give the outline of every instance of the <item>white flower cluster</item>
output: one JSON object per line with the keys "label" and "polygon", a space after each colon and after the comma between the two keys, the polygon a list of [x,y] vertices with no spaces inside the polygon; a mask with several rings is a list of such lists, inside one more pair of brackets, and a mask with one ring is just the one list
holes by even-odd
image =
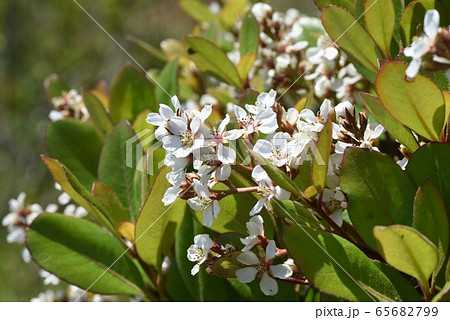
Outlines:
{"label": "white flower cluster", "polygon": [[61,96],[55,97],[51,99],[53,110],[49,114],[49,119],[54,122],[59,120],[71,118],[81,120],[85,120],[89,119],[89,114],[82,97],[76,89],[72,89],[67,92],[63,92]]}
{"label": "white flower cluster", "polygon": [[[324,192],[322,199],[336,223],[342,224],[341,212],[346,208],[346,198],[339,188],[338,169],[344,150],[350,146],[378,150],[374,143],[384,130],[382,126],[375,123],[369,123],[365,114],[360,113],[357,118],[353,105],[348,102],[343,102],[334,107],[328,99],[324,100],[316,114],[310,108],[299,111],[293,108],[286,110],[276,102],[276,91],[272,91],[258,95],[255,105],[234,106],[234,114],[227,115],[217,128],[209,125],[208,120],[212,110],[211,104],[200,110],[192,109],[184,110],[176,97],[172,99],[175,110],[161,103],[159,114],[150,113],[147,119],[149,123],[158,127],[155,135],[166,151],[165,164],[173,170],[167,174],[167,179],[172,185],[166,192],[162,201],[167,205],[173,203],[178,197],[187,200],[193,210],[203,210],[203,224],[208,227],[212,226],[220,211],[219,200],[226,196],[239,192],[257,192],[261,197],[249,213],[252,216],[260,212],[271,199],[286,200],[290,198],[290,193],[279,186],[275,185],[263,168],[259,165],[248,167],[256,187],[244,188],[235,188],[228,179],[235,165],[236,155],[232,142],[242,138],[244,144],[253,143],[252,149],[294,178],[301,164],[306,160],[310,160],[320,133],[329,118],[332,122],[332,136],[334,140],[329,166],[328,185]],[[230,187],[228,191],[214,191],[213,187],[218,183],[222,183]],[[234,129],[227,130],[233,116]]]}
{"label": "white flower cluster", "polygon": [[[278,293],[278,285],[275,279],[289,279],[293,274],[293,269],[287,264],[273,264],[276,257],[287,254],[286,250],[278,250],[274,240],[267,239],[264,234],[263,218],[259,215],[255,215],[246,224],[249,235],[245,238],[241,238],[241,242],[245,245],[237,260],[243,267],[237,270],[235,275],[238,280],[243,283],[250,283],[258,277],[260,280],[260,289],[266,295],[271,296]],[[191,261],[196,263],[192,269],[190,274],[194,275],[198,273],[202,263],[212,264],[219,259],[225,254],[236,250],[231,244],[221,248],[218,244],[213,242],[208,234],[201,234],[194,237],[194,244],[190,246],[187,252],[187,258]],[[265,255],[261,257],[251,250],[257,246],[265,247]]]}
{"label": "white flower cluster", "polygon": [[[58,198],[58,204],[50,204],[43,208],[38,204],[25,204],[26,194],[22,191],[17,198],[9,200],[9,212],[2,220],[2,225],[7,228],[8,233],[7,238],[7,243],[17,243],[25,246],[26,234],[31,223],[40,215],[44,213],[53,213],[57,212],[60,205],[64,215],[82,218],[87,215],[87,211],[83,207],[79,207],[74,204],[70,203],[72,199],[64,191]],[[47,290],[37,297],[32,299],[32,301],[70,301],[70,289],[67,294],[61,291],[55,292],[51,290]],[[45,270],[41,269],[38,274],[43,278],[44,285],[57,285],[61,282],[56,275],[50,273]],[[22,259],[27,263],[31,263],[31,255],[27,248],[23,246],[22,251]],[[56,183],[55,188],[61,190],[60,186]],[[71,286],[72,289],[77,287]]]}

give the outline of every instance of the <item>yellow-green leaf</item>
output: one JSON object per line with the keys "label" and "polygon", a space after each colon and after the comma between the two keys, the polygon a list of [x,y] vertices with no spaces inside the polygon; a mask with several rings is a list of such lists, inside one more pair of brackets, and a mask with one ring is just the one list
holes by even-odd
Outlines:
{"label": "yellow-green leaf", "polygon": [[408,64],[397,62],[386,62],[381,68],[377,76],[375,87],[380,100],[386,109],[400,122],[418,134],[432,141],[438,141],[439,137],[444,125],[445,113],[445,103],[443,95],[441,91],[433,81],[421,75],[417,75],[413,81],[406,81],[405,72]]}
{"label": "yellow-green leaf", "polygon": [[318,192],[322,192],[326,185],[330,152],[331,152],[332,140],[332,122],[330,117],[324,126],[322,131],[317,142],[316,152],[314,152],[314,157],[312,169],[312,180]]}
{"label": "yellow-green leaf", "polygon": [[367,93],[360,93],[361,100],[366,108],[375,118],[390,134],[407,148],[411,153],[415,151],[419,146],[411,131],[407,128],[399,123],[385,108],[378,98],[374,96]]}
{"label": "yellow-green leaf", "polygon": [[217,77],[232,85],[233,85],[239,89],[242,89],[241,81],[237,69],[227,57],[226,53],[209,40],[199,37],[193,36],[189,36],[184,39],[184,45],[189,57],[196,63],[199,69],[205,72],[211,72]]}
{"label": "yellow-green leaf", "polygon": [[322,23],[327,32],[334,41],[349,55],[351,59],[355,61],[369,71],[375,74],[378,70],[378,59],[382,57],[375,42],[371,37],[359,23],[352,14],[343,8],[335,6],[328,6],[323,9],[322,14]]}
{"label": "yellow-green leaf", "polygon": [[392,0],[366,0],[364,8],[365,14],[364,16],[367,30],[377,44],[385,54],[386,57],[390,57],[390,46],[395,27],[395,9]]}
{"label": "yellow-green leaf", "polygon": [[401,225],[391,225],[393,226],[383,227],[379,226],[374,228],[373,232],[377,243],[378,249],[388,264],[389,264],[398,270],[416,278],[423,286],[428,287],[428,280],[436,266],[438,262],[438,249],[430,240],[413,228]]}
{"label": "yellow-green leaf", "polygon": [[247,79],[248,73],[249,73],[256,59],[256,54],[254,53],[247,53],[241,57],[241,59],[238,64],[237,69],[238,69],[239,75],[244,83]]}

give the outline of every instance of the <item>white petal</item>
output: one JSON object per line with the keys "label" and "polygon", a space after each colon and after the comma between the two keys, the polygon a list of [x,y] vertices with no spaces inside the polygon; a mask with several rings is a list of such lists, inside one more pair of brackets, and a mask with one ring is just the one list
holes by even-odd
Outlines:
{"label": "white petal", "polygon": [[186,122],[183,118],[176,116],[171,118],[167,125],[168,130],[173,134],[176,135],[180,135],[185,132],[186,132],[187,128],[187,126]]}
{"label": "white petal", "polygon": [[178,98],[176,95],[172,97],[171,100],[171,101],[175,108],[175,110],[177,110],[181,109],[181,106]]}
{"label": "white petal", "polygon": [[339,52],[336,48],[332,47],[328,47],[325,51],[324,50],[323,57],[328,60],[334,60],[337,56],[339,53]]}
{"label": "white petal", "polygon": [[191,274],[192,276],[196,275],[199,271],[200,267],[198,264],[195,264],[191,270]]}
{"label": "white petal", "polygon": [[258,166],[255,166],[252,172],[252,177],[256,182],[267,180],[269,177],[265,170],[260,165],[256,165]]}
{"label": "white petal", "polygon": [[439,12],[437,10],[433,9],[431,10],[427,10],[424,20],[424,31],[425,33],[429,38],[434,40],[437,34],[439,26],[440,20]]}
{"label": "white petal", "polygon": [[267,246],[266,249],[266,255],[265,260],[268,261],[269,261],[275,258],[276,249],[276,245],[274,240],[271,240]]}
{"label": "white petal", "polygon": [[181,189],[177,187],[169,187],[166,191],[163,197],[162,201],[164,204],[166,206],[172,203],[177,199],[178,195],[181,191]]}
{"label": "white petal", "polygon": [[239,255],[237,259],[240,262],[246,265],[256,265],[260,263],[260,261],[254,252],[250,251],[246,252],[244,252]]}
{"label": "white petal", "polygon": [[284,264],[281,264],[277,265],[271,265],[270,268],[271,271],[273,276],[280,279],[285,279],[290,277],[293,273],[292,269],[288,266]]}
{"label": "white petal", "polygon": [[212,208],[211,206],[210,206],[206,208],[203,213],[203,225],[207,227],[211,227],[212,226],[214,221],[213,217]]}
{"label": "white petal", "polygon": [[226,164],[234,164],[236,159],[236,152],[232,148],[223,146],[221,143],[219,146],[218,144],[217,155],[217,159],[223,163]]}
{"label": "white petal", "polygon": [[268,272],[264,272],[260,284],[260,288],[263,293],[268,296],[272,296],[277,294],[278,292],[278,286],[276,280],[270,277],[267,273]]}
{"label": "white petal", "polygon": [[218,180],[220,181],[224,181],[228,179],[230,177],[231,173],[231,166],[228,164],[224,164],[218,168],[214,173],[214,177]]}
{"label": "white petal", "polygon": [[174,113],[172,109],[168,106],[164,104],[160,104],[160,107],[159,112],[161,116],[164,120],[167,120],[174,116]]}
{"label": "white petal", "polygon": [[371,136],[371,139],[377,139],[384,131],[384,127],[380,124],[381,125],[377,125],[374,130]]}
{"label": "white petal", "polygon": [[338,210],[338,211],[330,215],[330,217],[340,228],[343,225],[342,210]]}
{"label": "white petal", "polygon": [[224,137],[225,139],[230,140],[235,140],[239,138],[244,134],[245,130],[241,129],[234,129],[227,132],[226,133]]}
{"label": "white petal", "polygon": [[272,149],[273,151],[273,146],[269,141],[261,139],[257,141],[252,150],[258,153],[265,158],[270,158],[273,156]]}
{"label": "white petal", "polygon": [[258,270],[254,267],[248,267],[244,268],[237,270],[235,274],[238,280],[242,283],[248,283],[252,282],[255,278],[258,272]]}
{"label": "white petal", "polygon": [[201,110],[200,114],[200,118],[203,123],[210,115],[212,111],[212,105],[207,105]]}
{"label": "white petal", "polygon": [[164,125],[165,121],[165,120],[160,114],[156,113],[149,113],[147,117],[146,122],[150,124],[155,126],[159,126]]}
{"label": "white petal", "polygon": [[220,124],[218,128],[218,132],[221,134],[225,131],[226,127],[230,121],[230,118],[228,114],[226,114],[225,118]]}
{"label": "white petal", "polygon": [[423,60],[420,59],[413,59],[410,63],[406,71],[406,76],[409,78],[413,79],[418,73]]}
{"label": "white petal", "polygon": [[287,191],[284,189],[278,186],[277,185],[274,189],[274,194],[276,198],[276,199],[281,200],[289,200],[291,195],[291,192]]}
{"label": "white petal", "polygon": [[214,217],[217,218],[220,211],[220,209],[219,202],[216,200],[214,200],[213,203],[213,209]]}
{"label": "white petal", "polygon": [[244,109],[240,107],[235,105],[234,108],[234,110],[236,117],[239,121],[244,120],[247,116],[247,114]]}
{"label": "white petal", "polygon": [[267,201],[267,197],[263,197],[265,198],[260,199],[251,210],[249,214],[251,216],[252,216],[260,212],[264,206],[265,202]]}
{"label": "white petal", "polygon": [[252,217],[249,222],[246,223],[246,225],[248,232],[252,235],[262,235],[264,234],[263,229],[263,218],[259,215],[255,215],[257,216]]}

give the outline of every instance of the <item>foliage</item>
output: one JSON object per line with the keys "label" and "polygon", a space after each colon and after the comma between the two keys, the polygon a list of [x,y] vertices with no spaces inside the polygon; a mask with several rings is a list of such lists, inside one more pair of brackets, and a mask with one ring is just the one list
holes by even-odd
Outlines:
{"label": "foliage", "polygon": [[[448,22],[444,12],[436,22],[436,10],[413,15],[401,0],[365,1],[315,1],[322,10],[321,21],[302,16],[296,11],[274,12],[268,4],[230,0],[210,9],[202,1],[180,1],[181,8],[199,23],[183,41],[169,40],[159,50],[140,40],[132,40],[167,64],[160,71],[147,74],[127,63],[107,87],[99,86],[79,93],[54,75],[45,84],[53,109],[46,132],[47,154],[43,159],[66,198],[83,208],[83,215],[26,205],[22,196],[11,203],[11,212],[5,219],[11,242],[24,242],[37,265],[79,288],[103,295],[127,295],[151,301],[263,300],[310,301],[317,290],[325,300],[375,301],[448,300],[450,186],[447,177],[449,92],[434,82],[448,66],[450,57],[441,56],[438,64],[429,54],[447,54],[449,30],[437,26]],[[425,16],[425,34],[417,40],[410,36]],[[418,56],[414,44],[427,40],[428,51]],[[437,31],[430,37],[430,27]]]}

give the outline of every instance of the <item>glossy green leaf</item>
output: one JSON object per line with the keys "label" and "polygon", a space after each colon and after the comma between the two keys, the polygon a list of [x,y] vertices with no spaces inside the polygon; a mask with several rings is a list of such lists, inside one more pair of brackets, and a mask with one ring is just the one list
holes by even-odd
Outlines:
{"label": "glossy green leaf", "polygon": [[364,9],[365,13],[364,16],[367,30],[379,47],[384,52],[386,57],[390,57],[390,47],[395,27],[396,19],[394,6],[392,0],[366,0]]}
{"label": "glossy green leaf", "polygon": [[415,187],[399,166],[388,156],[377,152],[364,149],[354,148],[347,148],[341,168],[341,174],[340,178],[342,190],[348,195],[348,213],[353,225],[366,243],[373,248],[375,248],[375,241],[372,232],[373,226],[399,224],[412,225],[412,219],[413,203],[415,192]]}
{"label": "glossy green leaf", "polygon": [[176,232],[183,218],[186,206],[186,201],[178,198],[175,202],[168,206],[164,206],[162,200],[167,188],[171,186],[166,178],[166,174],[170,172],[170,168],[164,168],[158,174],[154,182],[149,195],[144,204],[139,214],[136,224],[136,249],[142,260],[149,264],[160,268],[163,254],[167,254],[173,244]]}
{"label": "glossy green leaf", "polygon": [[375,87],[378,95],[385,108],[400,122],[422,136],[433,141],[439,141],[439,136],[444,126],[445,110],[445,103],[443,95],[440,89],[429,79],[421,75],[417,75],[413,81],[406,81],[405,72],[408,64],[396,62],[386,62],[381,68],[377,76]]}
{"label": "glossy green leaf", "polygon": [[79,180],[87,189],[91,188],[92,184],[97,178],[97,169],[102,145],[102,141],[92,126],[87,123],[74,120],[60,120],[49,124],[46,131],[46,148],[49,155],[63,162],[67,168],[76,173]]}
{"label": "glossy green leaf", "polygon": [[134,203],[133,198],[133,189],[135,172],[137,164],[135,158],[141,149],[141,147],[134,132],[128,123],[124,120],[116,126],[108,137],[103,148],[99,166],[99,181],[107,185],[113,189],[118,196],[124,208],[126,209],[130,216],[134,216],[139,210],[139,204]]}
{"label": "glossy green leaf", "polygon": [[375,227],[373,231],[377,244],[379,252],[385,258],[386,262],[398,270],[414,277],[424,286],[428,286],[428,280],[436,266],[438,262],[438,250],[431,241],[415,229],[406,226],[398,225],[393,225],[386,227]]}
{"label": "glossy green leaf", "polygon": [[116,193],[108,186],[99,182],[95,182],[93,186],[92,193],[94,198],[100,203],[116,226],[121,222],[129,221],[130,219],[128,212],[125,210]]}
{"label": "glossy green leaf", "polygon": [[290,223],[297,223],[302,225],[306,225],[310,227],[319,229],[321,227],[318,220],[313,213],[309,211],[304,207],[297,202],[289,200],[279,201],[274,199],[271,203],[273,211],[277,214],[278,217],[287,221]]}
{"label": "glossy green leaf", "polygon": [[248,53],[257,53],[259,44],[259,27],[257,21],[251,13],[248,13],[244,18],[242,22],[242,26],[240,30],[239,37],[239,45],[241,57]]}
{"label": "glossy green leaf", "polygon": [[83,100],[86,107],[88,111],[90,120],[101,137],[105,138],[111,130],[113,126],[112,120],[109,115],[101,101],[94,95],[90,91],[84,90],[83,93]]}
{"label": "glossy green leaf", "polygon": [[138,270],[128,255],[122,255],[125,249],[120,242],[103,229],[93,223],[86,220],[65,216],[61,214],[44,214],[36,219],[29,228],[27,240],[27,247],[35,261],[42,267],[66,281],[84,289],[101,294],[126,294],[142,296],[144,286]]}
{"label": "glossy green leaf", "polygon": [[360,93],[361,100],[362,100],[366,108],[383,127],[396,139],[406,147],[410,152],[414,152],[419,146],[411,131],[403,125],[399,124],[397,120],[387,111],[378,98],[367,93]]}
{"label": "glossy green leaf", "polygon": [[369,71],[375,74],[378,70],[378,59],[382,57],[374,41],[364,29],[356,20],[353,15],[343,8],[335,6],[328,6],[322,10],[322,22],[327,32],[334,41],[348,54],[351,59],[355,61]]}
{"label": "glossy green leaf", "polygon": [[390,266],[384,263],[378,261],[374,261],[378,268],[388,277],[390,281],[394,286],[400,296],[402,301],[407,302],[422,302],[423,298],[419,292],[410,281],[410,278],[400,273]]}
{"label": "glossy green leaf", "polygon": [[439,253],[439,261],[434,274],[437,274],[444,263],[446,258],[449,244],[449,225],[444,201],[440,192],[431,180],[426,180],[424,184],[417,191],[414,204],[414,208],[413,227],[416,229],[433,242],[438,249]]}
{"label": "glossy green leaf", "polygon": [[367,256],[355,246],[343,238],[324,231],[318,231],[305,227],[301,228],[293,224],[284,235],[284,241],[291,256],[302,271],[315,287],[328,294],[352,301],[400,301],[400,297],[391,282]]}
{"label": "glossy green leaf", "polygon": [[318,192],[321,193],[324,189],[326,185],[327,179],[329,160],[333,139],[332,138],[332,122],[331,118],[327,120],[324,126],[317,142],[316,151],[314,153],[314,157],[312,169],[312,180]]}
{"label": "glossy green leaf", "polygon": [[219,48],[213,43],[203,38],[194,36],[189,36],[184,39],[184,46],[189,56],[203,72],[210,72],[220,79],[242,90],[241,81],[237,69],[229,59],[224,51]]}
{"label": "glossy green leaf", "polygon": [[41,156],[53,176],[54,180],[61,186],[62,190],[68,194],[71,198],[74,201],[79,205],[85,208],[92,217],[112,231],[116,230],[115,229],[111,219],[106,211],[100,204],[80,182],[69,169],[68,169],[59,161],[46,156]]}
{"label": "glossy green leaf", "polygon": [[123,119],[133,121],[138,114],[145,109],[149,109],[156,112],[158,109],[155,102],[155,98],[152,85],[146,77],[146,75],[129,64],[126,64],[113,80],[110,89],[110,105],[109,107],[112,120],[116,123]]}
{"label": "glossy green leaf", "polygon": [[177,94],[178,88],[178,81],[177,77],[178,65],[178,59],[168,62],[162,70],[157,79],[160,86],[155,86],[155,96],[157,104],[163,103],[167,105],[171,106],[171,97]]}
{"label": "glossy green leaf", "polygon": [[448,222],[450,219],[450,166],[448,165],[450,157],[450,147],[448,144],[438,143],[432,143],[421,147],[412,155],[406,169],[407,174],[408,174],[417,187],[423,185],[426,180],[429,179],[437,186],[441,193],[445,202]]}

